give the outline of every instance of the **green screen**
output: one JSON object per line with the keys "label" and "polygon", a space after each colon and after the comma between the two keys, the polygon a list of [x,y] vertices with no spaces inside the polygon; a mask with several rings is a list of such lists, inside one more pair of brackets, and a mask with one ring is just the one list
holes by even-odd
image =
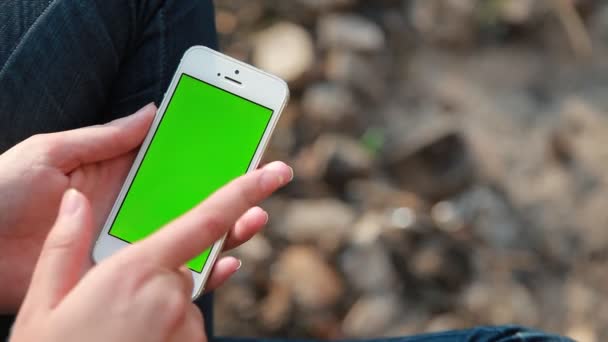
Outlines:
{"label": "green screen", "polygon": [[[272,115],[271,110],[189,76],[182,74],[172,98],[133,180],[109,232],[113,236],[130,243],[143,239],[169,222],[193,208],[215,191],[232,180],[246,173]],[[194,271],[201,272],[208,258],[210,249],[186,264]]]}

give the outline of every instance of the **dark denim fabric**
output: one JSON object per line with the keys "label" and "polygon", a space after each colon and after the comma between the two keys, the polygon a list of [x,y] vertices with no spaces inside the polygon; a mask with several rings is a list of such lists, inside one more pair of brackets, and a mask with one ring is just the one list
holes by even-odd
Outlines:
{"label": "dark denim fabric", "polygon": [[129,113],[152,101],[159,103],[185,50],[196,44],[217,48],[212,0],[1,0],[0,5],[0,152],[36,133],[58,131],[106,122]]}
{"label": "dark denim fabric", "polygon": [[[0,153],[33,134],[58,131],[106,122],[129,113],[152,101],[159,103],[184,51],[192,45],[205,45],[217,49],[212,0],[1,0],[0,5]],[[570,341],[566,339],[516,327],[490,327],[403,338],[379,339],[372,342],[453,342],[457,341],[494,342]],[[212,337],[211,296],[205,296],[199,304],[203,309],[209,336]],[[0,317],[0,341],[5,339],[13,317]],[[220,342],[261,342],[277,340],[217,338]]]}
{"label": "dark denim fabric", "polygon": [[[212,0],[0,0],[0,153],[26,138],[37,133],[60,131],[105,122],[133,112],[149,102],[160,103],[183,53],[192,45],[203,45],[217,49],[217,41]],[[198,305],[204,308],[208,330],[212,325],[210,296],[204,296]],[[0,317],[0,342],[4,338],[12,321],[12,317]]]}
{"label": "dark denim fabric", "polygon": [[[518,326],[501,326],[499,327],[480,327],[468,330],[451,331],[406,337],[400,337],[360,340],[347,340],[339,342],[549,342],[574,342],[570,339],[554,335],[552,335]],[[216,338],[216,342],[284,342],[284,340],[270,339],[230,338]],[[290,339],[289,342],[314,342],[316,341],[306,340]]]}

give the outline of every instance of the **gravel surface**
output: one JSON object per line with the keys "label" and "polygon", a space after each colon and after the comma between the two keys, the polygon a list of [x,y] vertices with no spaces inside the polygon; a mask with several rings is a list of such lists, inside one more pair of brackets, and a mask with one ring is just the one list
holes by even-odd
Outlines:
{"label": "gravel surface", "polygon": [[279,337],[340,338],[401,335],[486,324],[521,324],[569,335],[583,342],[608,341],[608,192],[608,4],[602,1],[538,0],[282,0],[217,0],[217,23],[223,51],[287,79],[293,94],[265,158],[282,159],[295,166],[296,180],[264,205],[272,217],[266,231],[234,253],[243,259],[243,269],[216,294],[216,323],[218,335]]}

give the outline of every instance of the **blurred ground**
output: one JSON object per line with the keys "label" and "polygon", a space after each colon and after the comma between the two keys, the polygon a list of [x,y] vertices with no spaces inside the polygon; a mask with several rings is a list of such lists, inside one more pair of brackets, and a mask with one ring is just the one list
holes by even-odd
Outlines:
{"label": "blurred ground", "polygon": [[245,264],[237,276],[217,293],[216,324],[219,335],[331,338],[400,335],[485,324],[516,323],[570,335],[582,341],[608,341],[608,62],[608,3],[601,1],[539,0],[217,0],[217,23],[224,52],[284,77],[291,84],[292,98],[265,158],[286,160],[295,166],[296,181],[265,205],[272,217],[267,231],[237,251]]}

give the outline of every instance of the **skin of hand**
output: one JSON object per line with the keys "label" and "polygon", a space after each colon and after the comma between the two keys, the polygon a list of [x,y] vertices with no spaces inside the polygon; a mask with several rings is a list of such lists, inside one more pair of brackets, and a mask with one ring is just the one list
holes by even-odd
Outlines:
{"label": "skin of hand", "polygon": [[[91,219],[93,226],[100,230],[127,175],[137,151],[148,131],[156,113],[156,107],[152,103],[132,115],[106,124],[62,132],[33,136],[0,155],[0,282],[2,286],[0,293],[0,313],[15,313],[22,302],[43,243],[56,217],[62,196],[70,187],[80,192],[91,202]],[[269,216],[261,208],[253,207],[229,231],[224,250],[233,248],[248,240],[264,226]],[[211,290],[223,282],[240,267],[240,261],[232,257],[226,257],[218,260],[209,279],[207,289]]]}
{"label": "skin of hand", "polygon": [[13,329],[11,342],[37,341],[206,341],[202,315],[191,302],[192,278],[184,264],[210,246],[233,227],[255,205],[289,182],[293,176],[292,169],[279,161],[237,179],[221,189],[193,209],[142,241],[128,246],[91,268],[89,257],[95,233],[93,212],[85,196],[72,189],[67,191],[63,198],[57,219],[45,242],[32,278],[32,282]]}

